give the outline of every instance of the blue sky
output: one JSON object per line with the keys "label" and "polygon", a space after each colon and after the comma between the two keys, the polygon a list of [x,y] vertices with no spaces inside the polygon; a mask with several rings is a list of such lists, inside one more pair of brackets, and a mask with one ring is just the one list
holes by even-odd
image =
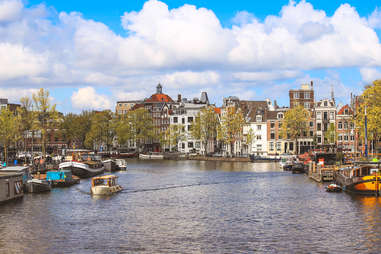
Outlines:
{"label": "blue sky", "polygon": [[379,41],[381,25],[381,2],[375,0],[333,1],[203,1],[66,1],[50,0],[42,1],[0,0],[0,54],[5,55],[0,60],[0,95],[16,102],[22,96],[31,94],[40,87],[48,88],[59,110],[65,112],[79,112],[83,109],[113,109],[117,100],[141,99],[153,93],[158,82],[163,84],[165,92],[174,97],[179,93],[188,98],[196,97],[203,91],[207,91],[213,102],[220,106],[223,97],[234,95],[244,99],[260,100],[265,98],[276,99],[279,105],[288,106],[288,89],[299,87],[301,83],[314,81],[317,92],[317,99],[329,96],[332,86],[338,101],[343,104],[348,102],[350,93],[360,93],[363,86],[381,75],[381,45]]}

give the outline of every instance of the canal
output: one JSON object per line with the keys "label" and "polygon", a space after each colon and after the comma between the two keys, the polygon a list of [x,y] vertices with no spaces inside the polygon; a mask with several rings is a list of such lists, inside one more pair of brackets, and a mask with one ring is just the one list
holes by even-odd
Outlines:
{"label": "canal", "polygon": [[381,253],[381,198],[352,196],[345,193],[326,193],[323,186],[310,180],[304,175],[296,175],[279,170],[278,164],[272,163],[253,164],[249,163],[210,162],[190,161],[148,161],[128,160],[128,171],[116,173],[119,177],[119,182],[124,188],[123,192],[107,198],[95,198],[89,195],[90,180],[82,180],[80,184],[69,188],[53,189],[51,193],[41,194],[26,194],[22,200],[0,205],[0,253],[188,253]]}

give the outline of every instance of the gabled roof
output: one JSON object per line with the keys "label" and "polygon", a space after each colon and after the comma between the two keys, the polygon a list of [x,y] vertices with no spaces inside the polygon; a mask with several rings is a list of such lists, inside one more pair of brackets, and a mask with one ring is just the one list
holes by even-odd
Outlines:
{"label": "gabled roof", "polygon": [[353,113],[353,111],[349,105],[348,104],[342,107],[341,108],[338,112],[337,114],[339,115],[343,115],[345,114],[345,110],[348,109],[349,116],[350,115],[354,114]]}

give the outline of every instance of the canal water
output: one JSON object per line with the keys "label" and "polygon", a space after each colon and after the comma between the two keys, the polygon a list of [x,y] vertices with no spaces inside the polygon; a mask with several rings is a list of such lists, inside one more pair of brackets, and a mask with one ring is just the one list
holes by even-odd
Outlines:
{"label": "canal water", "polygon": [[0,205],[0,253],[180,253],[381,253],[381,198],[351,196],[345,193],[326,193],[323,186],[310,180],[304,175],[296,175],[281,171],[277,163],[240,163],[185,161],[148,161],[128,160],[128,171],[116,173],[119,177],[119,182],[124,188],[123,192],[107,198],[96,198],[89,195],[90,180],[82,180],[80,184],[69,188],[53,189],[51,193],[41,194],[26,194],[22,200]]}

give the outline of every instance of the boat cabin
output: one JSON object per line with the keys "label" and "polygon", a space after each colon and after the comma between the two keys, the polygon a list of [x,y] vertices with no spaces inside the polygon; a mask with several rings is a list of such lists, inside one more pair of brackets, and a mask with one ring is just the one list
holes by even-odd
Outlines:
{"label": "boat cabin", "polygon": [[92,187],[98,186],[103,185],[101,186],[106,186],[110,187],[115,186],[117,185],[116,180],[119,177],[112,175],[107,175],[103,176],[97,177],[92,178]]}
{"label": "boat cabin", "polygon": [[0,172],[0,202],[2,202],[14,199],[23,197],[24,193],[23,192],[23,174],[21,173],[9,172]]}

